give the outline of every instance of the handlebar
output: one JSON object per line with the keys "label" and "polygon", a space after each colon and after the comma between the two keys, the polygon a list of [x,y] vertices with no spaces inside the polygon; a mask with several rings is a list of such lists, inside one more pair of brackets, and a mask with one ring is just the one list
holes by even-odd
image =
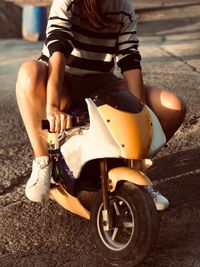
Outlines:
{"label": "handlebar", "polygon": [[[79,115],[73,115],[71,116],[72,120],[72,126],[71,128],[83,126],[87,125],[89,122],[89,120],[88,113],[83,113]],[[46,130],[50,131],[50,124],[48,120],[42,120],[41,125],[42,130]]]}
{"label": "handlebar", "polygon": [[50,124],[48,120],[42,120],[41,125],[42,130],[50,130]]}

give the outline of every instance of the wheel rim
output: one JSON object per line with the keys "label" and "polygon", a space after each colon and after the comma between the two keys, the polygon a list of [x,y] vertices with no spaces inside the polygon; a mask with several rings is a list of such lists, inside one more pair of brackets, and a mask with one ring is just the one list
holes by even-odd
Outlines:
{"label": "wheel rim", "polygon": [[119,196],[112,196],[110,199],[110,208],[112,213],[113,225],[112,229],[109,231],[104,231],[103,224],[102,209],[103,211],[103,203],[100,205],[97,216],[97,227],[99,235],[103,243],[110,249],[114,251],[120,251],[124,249],[128,246],[132,239],[135,231],[135,221],[133,212],[129,204],[123,197]]}

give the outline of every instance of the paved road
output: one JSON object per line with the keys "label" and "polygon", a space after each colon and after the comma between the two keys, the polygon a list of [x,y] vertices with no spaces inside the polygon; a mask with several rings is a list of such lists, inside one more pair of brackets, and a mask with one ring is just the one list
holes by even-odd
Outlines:
{"label": "paved road", "polygon": [[[181,96],[186,102],[188,106],[188,113],[184,124],[170,142],[168,148],[161,152],[155,162],[154,168],[149,172],[158,188],[170,199],[171,207],[168,211],[160,213],[161,223],[160,237],[156,249],[141,266],[146,267],[169,267],[173,266],[180,267],[200,267],[200,245],[199,241],[200,219],[200,184],[199,180],[200,172],[200,111],[199,107],[200,99],[200,65],[199,61],[200,49],[200,1],[192,1],[197,4],[192,5],[190,0],[190,4],[177,7],[176,3],[169,8],[149,10],[138,14],[139,23],[138,27],[141,43],[141,52],[143,56],[143,69],[145,82],[168,88]],[[44,205],[32,203],[27,200],[24,195],[24,187],[31,170],[32,152],[17,107],[15,97],[15,85],[17,69],[25,59],[39,55],[43,43],[31,43],[21,40],[0,40],[0,161],[0,266],[4,267],[17,266],[37,267],[72,266],[108,266],[103,260],[94,247],[90,233],[89,222],[69,213],[51,201]]]}

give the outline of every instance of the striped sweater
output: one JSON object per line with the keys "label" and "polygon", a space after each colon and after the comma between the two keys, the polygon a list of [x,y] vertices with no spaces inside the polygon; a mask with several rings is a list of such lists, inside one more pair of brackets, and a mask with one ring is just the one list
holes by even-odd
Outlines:
{"label": "striped sweater", "polygon": [[138,41],[136,33],[136,19],[134,10],[132,5],[131,0],[101,0],[103,13],[113,21],[113,27],[96,28],[90,25],[80,12],[80,8],[77,0],[54,0],[50,12],[47,27],[45,44],[44,45],[40,59],[48,61],[49,57],[56,51],[62,52],[66,58],[66,62],[65,71],[71,74],[80,76],[108,72],[113,72],[115,63],[117,63],[122,72],[132,69],[140,69],[140,62],[141,58],[138,49]]}

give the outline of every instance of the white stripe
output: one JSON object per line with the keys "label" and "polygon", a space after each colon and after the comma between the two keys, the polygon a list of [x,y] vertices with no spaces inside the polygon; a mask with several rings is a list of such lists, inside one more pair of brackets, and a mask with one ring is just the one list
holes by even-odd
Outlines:
{"label": "white stripe", "polygon": [[46,45],[44,45],[42,50],[42,54],[48,57],[50,57],[49,49],[48,49]]}
{"label": "white stripe", "polygon": [[98,38],[85,36],[84,34],[74,32],[74,38],[82,42],[89,44],[93,44],[93,45],[95,44],[104,46],[108,46],[112,47],[116,45],[116,39],[111,39],[113,38],[107,39],[101,39],[101,37]]}
{"label": "white stripe", "polygon": [[71,54],[74,56],[84,59],[98,60],[106,62],[111,62],[113,58],[113,55],[111,54],[107,54],[97,53],[81,50],[77,50],[79,49],[74,48]]}
{"label": "white stripe", "polygon": [[61,29],[57,27],[51,27],[50,31],[48,32],[48,36],[52,34],[50,33],[54,33],[51,31],[58,30],[59,30],[63,33],[67,33],[71,36],[73,37],[73,33],[70,31],[63,29]]}
{"label": "white stripe", "polygon": [[126,43],[128,44],[124,44],[119,46],[119,50],[129,49],[130,48],[132,50],[138,51],[136,49],[131,46],[136,45],[138,44],[130,43]]}
{"label": "white stripe", "polygon": [[52,40],[48,42],[47,47],[48,47],[52,44],[59,41],[58,39],[56,40],[57,39],[53,40]]}
{"label": "white stripe", "polygon": [[134,41],[138,41],[137,35],[135,34],[136,35],[131,35],[127,33],[127,34],[119,36],[118,43],[124,43],[122,42],[131,41],[129,40]]}

